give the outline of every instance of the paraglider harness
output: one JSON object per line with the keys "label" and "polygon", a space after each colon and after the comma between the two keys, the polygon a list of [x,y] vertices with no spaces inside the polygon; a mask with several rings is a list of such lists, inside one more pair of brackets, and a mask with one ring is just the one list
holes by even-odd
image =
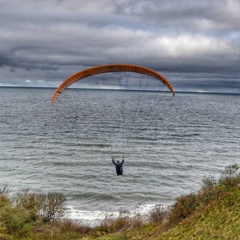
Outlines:
{"label": "paraglider harness", "polygon": [[114,161],[114,158],[112,158],[112,161],[115,166],[116,170],[116,174],[118,175],[122,175],[123,173],[123,168],[122,167],[124,166],[122,166],[124,163],[124,159],[123,157],[121,164],[118,160],[117,163]]}

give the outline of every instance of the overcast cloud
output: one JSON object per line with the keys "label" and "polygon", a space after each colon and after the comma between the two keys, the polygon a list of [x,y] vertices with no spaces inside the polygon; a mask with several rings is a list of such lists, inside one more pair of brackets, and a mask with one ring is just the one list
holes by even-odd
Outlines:
{"label": "overcast cloud", "polygon": [[240,0],[234,0],[99,0],[45,0],[0,0],[0,85],[36,86],[55,87],[68,76],[85,68],[103,64],[118,63],[128,63],[142,65],[153,69],[163,74],[169,79],[176,91],[214,91],[240,93]]}

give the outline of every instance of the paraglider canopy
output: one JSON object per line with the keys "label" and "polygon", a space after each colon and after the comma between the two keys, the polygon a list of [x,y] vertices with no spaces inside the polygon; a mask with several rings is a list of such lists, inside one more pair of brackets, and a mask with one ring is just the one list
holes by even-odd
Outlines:
{"label": "paraglider canopy", "polygon": [[[167,91],[161,88],[167,88],[174,97],[175,94],[174,89],[168,79],[159,73],[151,69],[142,66],[127,64],[109,64],[88,68],[74,74],[63,81],[55,91],[52,97],[51,105],[54,105],[59,95],[68,87],[74,83],[79,82],[81,86],[80,88],[86,90],[92,89],[97,90],[92,95],[93,91],[81,91],[81,94],[78,94],[79,98],[72,98],[73,94],[69,95],[70,99],[74,99],[73,105],[75,110],[81,105],[81,110],[76,112],[81,113],[84,108],[85,115],[79,118],[82,132],[81,138],[86,139],[91,138],[91,142],[95,139],[97,143],[101,140],[101,152],[111,153],[112,157],[118,154],[125,156],[129,153],[133,142],[141,139],[144,132],[147,132],[147,135],[157,136],[158,132],[158,125],[161,121],[161,113],[158,112],[163,108],[159,107],[167,101],[166,94],[160,94]],[[94,124],[89,125],[89,119],[94,119]],[[71,107],[67,107],[72,114],[73,112]],[[65,106],[61,104],[58,107]]]}
{"label": "paraglider canopy", "polygon": [[52,102],[51,100],[52,107],[60,94],[69,86],[74,83],[87,77],[103,73],[112,72],[133,72],[150,76],[160,81],[167,86],[170,91],[171,91],[174,97],[175,93],[175,92],[170,82],[164,76],[153,70],[142,66],[127,64],[108,64],[110,65],[106,65],[98,66],[86,69],[76,73],[64,80],[55,91],[52,97]]}

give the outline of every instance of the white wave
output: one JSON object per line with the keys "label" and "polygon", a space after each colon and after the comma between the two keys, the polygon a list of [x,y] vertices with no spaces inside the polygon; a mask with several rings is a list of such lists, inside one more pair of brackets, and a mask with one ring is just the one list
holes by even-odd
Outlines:
{"label": "white wave", "polygon": [[[82,224],[84,224],[93,227],[98,225],[106,219],[113,219],[118,218],[121,214],[121,217],[132,217],[140,215],[144,217],[147,217],[152,209],[157,205],[153,204],[144,204],[146,205],[141,205],[129,211],[120,211],[122,210],[116,211],[91,211],[75,209],[73,206],[68,206],[66,212],[65,218],[74,220]],[[160,204],[161,207],[165,208],[168,206],[166,205],[162,205]]]}

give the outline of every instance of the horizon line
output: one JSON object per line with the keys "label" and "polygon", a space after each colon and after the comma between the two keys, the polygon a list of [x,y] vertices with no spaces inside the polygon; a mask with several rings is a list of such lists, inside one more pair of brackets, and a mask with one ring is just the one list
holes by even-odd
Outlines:
{"label": "horizon line", "polygon": [[[205,91],[197,91],[191,90],[193,91],[183,90],[175,90],[175,93],[180,93],[189,94],[193,93],[194,94],[215,94],[232,95],[240,95],[240,93],[224,92]],[[132,89],[109,89],[91,88],[68,88],[65,90],[99,90],[116,91],[144,91],[146,90]],[[58,87],[54,87],[32,86],[6,86],[0,85],[0,88],[17,88],[34,89],[55,89]],[[160,91],[152,90],[148,90],[146,91],[153,92],[170,92],[166,90],[167,91],[162,90]]]}

